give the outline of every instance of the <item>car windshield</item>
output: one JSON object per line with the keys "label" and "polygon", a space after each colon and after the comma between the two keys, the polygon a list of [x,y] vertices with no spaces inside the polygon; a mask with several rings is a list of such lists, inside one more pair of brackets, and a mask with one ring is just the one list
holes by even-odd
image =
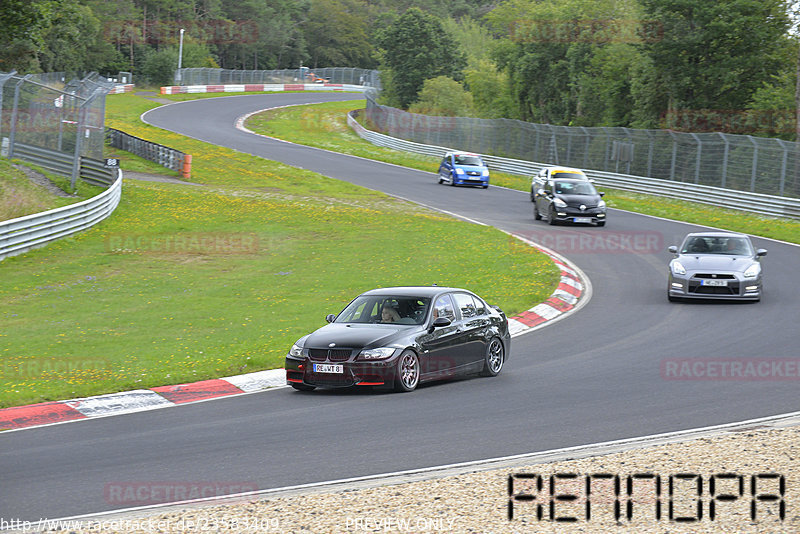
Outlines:
{"label": "car windshield", "polygon": [[413,325],[419,325],[424,322],[430,303],[430,298],[420,297],[373,295],[363,295],[358,297],[345,308],[336,318],[335,323],[391,323]]}
{"label": "car windshield", "polygon": [[478,156],[470,155],[454,155],[454,161],[456,165],[482,166],[483,166],[482,160]]}
{"label": "car windshield", "polygon": [[738,236],[692,236],[685,241],[680,253],[697,254],[744,255],[753,255],[752,246],[747,238]]}
{"label": "car windshield", "polygon": [[577,179],[575,180],[583,179],[585,180],[586,178],[584,174],[573,172],[563,172],[559,172],[553,173],[552,178],[557,179]]}
{"label": "car windshield", "polygon": [[554,185],[554,190],[555,194],[586,195],[598,195],[593,185],[589,182],[556,181]]}

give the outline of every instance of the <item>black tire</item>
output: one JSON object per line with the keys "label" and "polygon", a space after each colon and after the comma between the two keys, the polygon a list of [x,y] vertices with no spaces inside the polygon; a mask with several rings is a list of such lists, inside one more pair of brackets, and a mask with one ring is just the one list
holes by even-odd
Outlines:
{"label": "black tire", "polygon": [[438,183],[438,184],[442,184],[443,183],[443,179],[440,174],[439,176]]}
{"label": "black tire", "polygon": [[417,386],[419,382],[420,372],[420,365],[418,356],[413,350],[405,350],[400,356],[397,361],[395,371],[395,376],[394,389],[398,392],[409,392],[414,390]]}
{"label": "black tire", "polygon": [[534,201],[533,211],[533,215],[535,220],[537,220],[537,221],[542,219],[542,217],[538,210],[538,208],[535,202]]}
{"label": "black tire", "polygon": [[555,225],[556,223],[556,215],[554,205],[553,207],[552,203],[548,211],[548,221],[547,221],[549,225]]}
{"label": "black tire", "polygon": [[309,392],[307,391],[312,391],[316,389],[316,386],[306,385],[308,384],[296,383],[291,383],[291,387],[298,391]]}
{"label": "black tire", "polygon": [[604,227],[605,225],[605,221],[598,221],[597,224],[598,227]]}
{"label": "black tire", "polygon": [[682,298],[673,296],[669,294],[667,295],[669,303],[670,302],[681,302],[682,300]]}
{"label": "black tire", "polygon": [[487,189],[489,187],[488,183],[487,185],[483,185],[482,187],[483,189]]}
{"label": "black tire", "polygon": [[484,362],[484,368],[479,375],[488,377],[497,376],[503,368],[505,358],[503,345],[499,338],[496,337],[491,339],[487,347]]}

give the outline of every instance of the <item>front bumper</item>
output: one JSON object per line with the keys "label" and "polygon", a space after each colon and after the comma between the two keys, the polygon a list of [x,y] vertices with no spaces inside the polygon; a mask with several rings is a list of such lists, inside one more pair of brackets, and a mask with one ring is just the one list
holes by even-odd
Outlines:
{"label": "front bumper", "polygon": [[[670,297],[702,299],[716,299],[759,300],[762,295],[762,281],[761,276],[754,278],[745,278],[739,273],[715,273],[718,278],[711,278],[705,273],[690,272],[685,275],[676,275],[670,272],[668,283],[668,293]],[[705,280],[723,280],[726,285],[705,285]]]}
{"label": "front bumper", "polygon": [[594,223],[600,222],[606,220],[606,210],[601,208],[593,208],[582,211],[578,208],[569,207],[565,208],[556,208],[556,220],[563,222]]}
{"label": "front bumper", "polygon": [[[308,358],[298,359],[291,357],[286,358],[285,365],[287,384],[295,383],[318,387],[334,388],[358,386],[374,386],[389,385],[394,384],[397,355],[385,360],[332,362],[313,361]],[[342,365],[343,373],[315,372],[314,364],[337,365]]]}
{"label": "front bumper", "polygon": [[453,179],[455,185],[465,185],[488,186],[489,184],[489,177],[487,176],[456,175]]}

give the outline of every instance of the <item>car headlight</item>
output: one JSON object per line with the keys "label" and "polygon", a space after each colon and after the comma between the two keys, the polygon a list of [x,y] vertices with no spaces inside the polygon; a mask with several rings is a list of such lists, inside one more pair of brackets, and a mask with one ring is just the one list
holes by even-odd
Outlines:
{"label": "car headlight", "polygon": [[483,169],[482,172],[482,176],[487,177],[489,176],[489,170],[487,169]]}
{"label": "car headlight", "polygon": [[743,276],[746,278],[755,278],[759,274],[761,269],[759,263],[754,263],[744,271]]}
{"label": "car headlight", "polygon": [[673,261],[672,264],[672,270],[674,274],[682,275],[686,275],[686,270],[684,266],[678,261]]}
{"label": "car headlight", "polygon": [[456,168],[455,170],[456,174],[463,175],[465,171],[461,168]]}
{"label": "car headlight", "polygon": [[598,208],[606,208],[606,202],[604,200],[600,200],[598,203]]}
{"label": "car headlight", "polygon": [[556,207],[563,208],[567,207],[567,206],[566,202],[559,198],[555,198],[554,200],[554,204]]}
{"label": "car headlight", "polygon": [[303,356],[302,351],[303,351],[302,347],[298,346],[297,344],[293,344],[289,352],[289,356],[291,356],[297,358],[303,358]]}
{"label": "car headlight", "polygon": [[368,349],[362,350],[359,354],[358,359],[367,360],[379,360],[386,359],[392,356],[396,349],[388,347],[380,347],[378,348]]}

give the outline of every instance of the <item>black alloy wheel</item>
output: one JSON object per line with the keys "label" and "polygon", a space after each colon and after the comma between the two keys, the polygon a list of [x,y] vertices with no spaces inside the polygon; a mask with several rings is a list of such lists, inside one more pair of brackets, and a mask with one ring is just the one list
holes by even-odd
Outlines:
{"label": "black alloy wheel", "polygon": [[488,377],[497,376],[502,369],[504,362],[504,348],[500,339],[495,337],[490,342],[487,347],[485,356],[484,367],[480,374]]}
{"label": "black alloy wheel", "polygon": [[411,350],[405,350],[399,357],[396,365],[395,382],[395,391],[402,392],[409,392],[414,390],[417,386],[419,382],[420,372],[420,364],[417,354]]}

